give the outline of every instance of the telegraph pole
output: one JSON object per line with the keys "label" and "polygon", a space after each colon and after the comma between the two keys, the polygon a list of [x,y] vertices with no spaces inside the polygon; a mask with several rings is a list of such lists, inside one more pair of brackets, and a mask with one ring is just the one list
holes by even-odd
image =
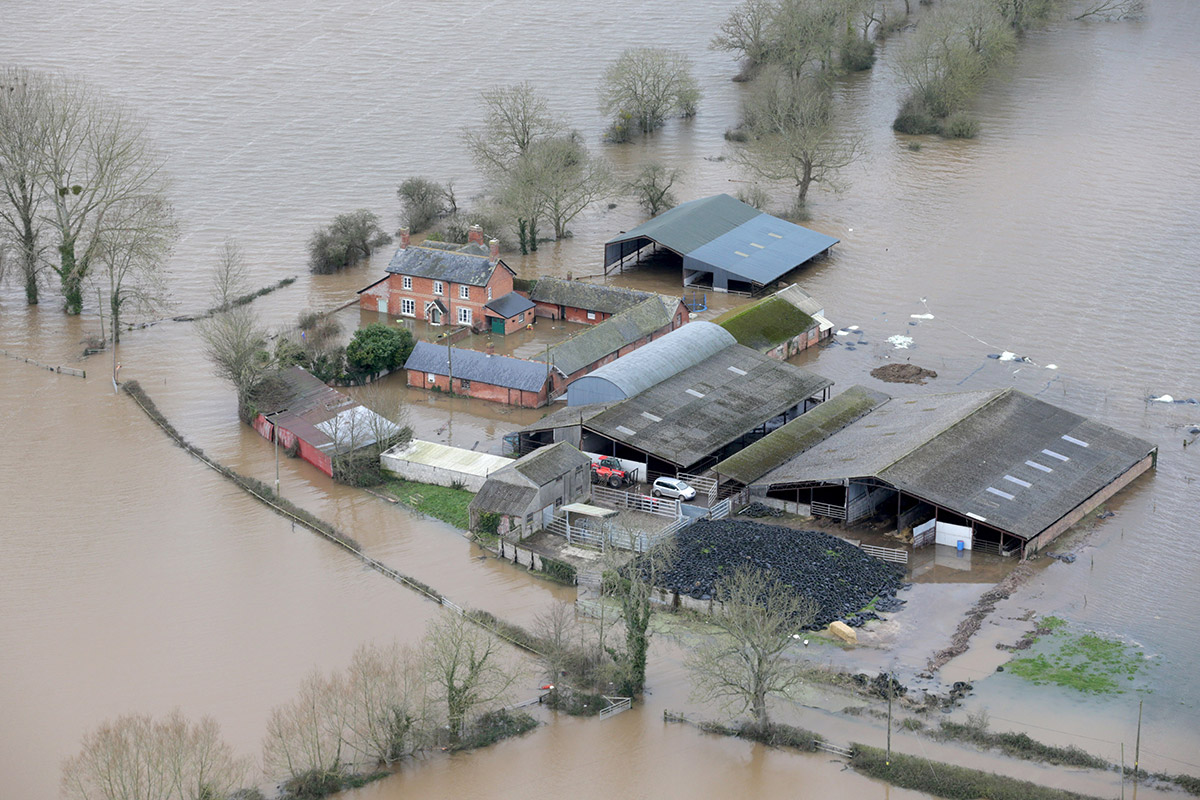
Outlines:
{"label": "telegraph pole", "polygon": [[1135,743],[1134,774],[1133,783],[1133,800],[1137,799],[1137,791],[1139,780],[1140,740],[1142,721],[1142,714],[1144,699],[1139,701],[1139,711],[1137,733]]}

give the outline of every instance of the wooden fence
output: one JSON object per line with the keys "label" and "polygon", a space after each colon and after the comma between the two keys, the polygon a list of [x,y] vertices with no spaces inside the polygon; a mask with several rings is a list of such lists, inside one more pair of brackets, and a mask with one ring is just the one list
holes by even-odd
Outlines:
{"label": "wooden fence", "polygon": [[0,349],[0,354],[12,359],[26,363],[60,374],[64,374],[82,378],[86,378],[86,371],[84,370],[60,365],[50,365],[38,361],[9,351],[4,349]]}

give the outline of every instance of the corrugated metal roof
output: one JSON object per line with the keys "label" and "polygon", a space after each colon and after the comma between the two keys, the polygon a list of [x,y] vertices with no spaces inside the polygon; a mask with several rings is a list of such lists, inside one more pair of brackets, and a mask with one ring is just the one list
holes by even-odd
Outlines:
{"label": "corrugated metal roof", "polygon": [[522,432],[533,432],[550,430],[575,425],[579,425],[615,404],[610,402],[559,408],[540,419],[521,428]]}
{"label": "corrugated metal roof", "polygon": [[609,240],[607,245],[644,238],[652,240],[682,255],[688,254],[756,217],[761,216],[763,212],[724,193],[683,203],[636,227]]}
{"label": "corrugated metal roof", "polygon": [[686,254],[689,258],[709,265],[756,284],[765,285],[777,279],[838,243],[838,239],[794,224],[768,214],[763,213],[731,231],[715,238]]}
{"label": "corrugated metal roof", "polygon": [[539,487],[550,483],[559,477],[570,473],[578,467],[590,465],[590,457],[584,454],[568,442],[558,442],[551,445],[541,447],[511,463],[506,469],[516,471]]}
{"label": "corrugated metal roof", "polygon": [[397,426],[349,397],[335,390],[299,366],[294,366],[279,373],[287,389],[274,410],[260,409],[261,413],[271,415],[271,420],[323,452],[330,453],[338,449],[356,449],[373,444],[378,434],[389,434],[398,430]]}
{"label": "corrugated metal roof", "polygon": [[418,341],[405,364],[405,370],[413,370],[440,375],[449,375],[453,366],[453,377],[532,392],[540,391],[548,379],[546,366],[540,363],[498,355],[488,355],[479,351],[446,347]]}
{"label": "corrugated metal roof", "polygon": [[460,246],[450,245],[456,249],[447,249],[438,242],[397,249],[385,270],[390,273],[428,278],[461,284],[485,286],[496,267],[512,271],[502,260],[494,264],[490,261],[488,249],[474,244]]}
{"label": "corrugated metal roof", "polygon": [[538,490],[531,486],[513,483],[494,477],[489,477],[469,505],[470,511],[480,513],[487,512],[513,516],[523,516],[531,511],[530,506],[538,494]]}
{"label": "corrugated metal roof", "polygon": [[472,475],[484,477],[513,464],[513,460],[504,457],[422,440],[413,440],[408,443],[395,446],[381,455],[383,459],[391,458],[413,463],[436,467]]}
{"label": "corrugated metal roof", "polygon": [[614,286],[606,286],[580,281],[548,277],[542,277],[537,280],[530,293],[530,299],[537,302],[578,308],[610,314],[618,313],[652,296],[648,293]]}
{"label": "corrugated metal roof", "polygon": [[820,302],[807,293],[796,284],[792,284],[777,292],[774,296],[784,300],[803,312],[814,317],[824,314],[824,309]]}
{"label": "corrugated metal roof", "polygon": [[699,321],[688,324],[576,380],[568,386],[568,406],[604,402],[632,397],[681,372],[700,363],[736,343],[736,339],[726,330],[710,322]]}
{"label": "corrugated metal roof", "polygon": [[891,401],[804,452],[801,457],[790,460],[754,482],[764,484],[816,482],[878,475],[890,465],[977,410],[996,396],[997,391],[975,391],[961,393],[937,394]]}
{"label": "corrugated metal roof", "polygon": [[536,360],[548,362],[565,375],[569,376],[605,357],[617,352],[622,348],[669,325],[672,320],[672,310],[667,309],[662,299],[657,296],[650,297],[596,325],[588,328],[549,348],[548,352],[534,356]]}
{"label": "corrugated metal roof", "polygon": [[[734,343],[694,365],[609,408],[585,422],[583,427],[685,468],[692,465],[793,406],[823,391],[832,382],[823,377],[772,358]],[[617,361],[614,365],[693,327],[711,323],[693,323]]]}
{"label": "corrugated metal roof", "polygon": [[1019,392],[1008,390],[936,395],[890,401],[760,479],[755,484],[815,483],[865,477],[878,478],[905,492],[1025,538],[1031,539],[1122,475],[1155,449],[1154,445]]}
{"label": "corrugated metal roof", "polygon": [[514,317],[521,313],[535,308],[534,304],[527,298],[515,292],[511,292],[486,304],[485,308],[506,319]]}
{"label": "corrugated metal roof", "polygon": [[747,485],[829,437],[846,426],[889,400],[888,395],[862,386],[853,386],[845,391],[779,428],[718,464],[714,469],[720,475]]}

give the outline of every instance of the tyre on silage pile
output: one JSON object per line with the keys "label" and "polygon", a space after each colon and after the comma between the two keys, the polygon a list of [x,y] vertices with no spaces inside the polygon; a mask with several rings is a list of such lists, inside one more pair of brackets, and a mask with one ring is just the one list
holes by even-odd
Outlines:
{"label": "tyre on silage pile", "polygon": [[870,556],[858,548],[836,537],[817,531],[802,531],[749,521],[725,519],[698,521],[676,534],[676,554],[673,564],[659,577],[659,588],[700,599],[712,597],[719,579],[742,565],[773,572],[776,579],[815,601],[820,607],[811,629],[825,628],[832,621],[852,617],[877,596],[885,600],[892,598],[903,585],[904,569]]}

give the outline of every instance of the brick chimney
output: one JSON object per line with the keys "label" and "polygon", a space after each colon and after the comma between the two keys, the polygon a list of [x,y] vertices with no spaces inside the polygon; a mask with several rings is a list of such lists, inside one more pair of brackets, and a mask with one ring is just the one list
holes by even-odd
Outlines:
{"label": "brick chimney", "polygon": [[483,231],[480,225],[470,225],[468,236],[468,243],[484,246]]}
{"label": "brick chimney", "polygon": [[493,342],[489,340],[486,346],[486,354],[489,358],[495,354],[495,346]]}
{"label": "brick chimney", "polygon": [[410,244],[410,230],[407,226],[400,229],[400,249],[407,249]]}
{"label": "brick chimney", "polygon": [[573,280],[573,276],[571,271],[567,271],[569,272],[566,272],[566,280],[569,281]]}
{"label": "brick chimney", "polygon": [[498,239],[493,238],[489,241],[490,259],[491,263],[494,264],[498,263],[500,252],[500,244]]}

